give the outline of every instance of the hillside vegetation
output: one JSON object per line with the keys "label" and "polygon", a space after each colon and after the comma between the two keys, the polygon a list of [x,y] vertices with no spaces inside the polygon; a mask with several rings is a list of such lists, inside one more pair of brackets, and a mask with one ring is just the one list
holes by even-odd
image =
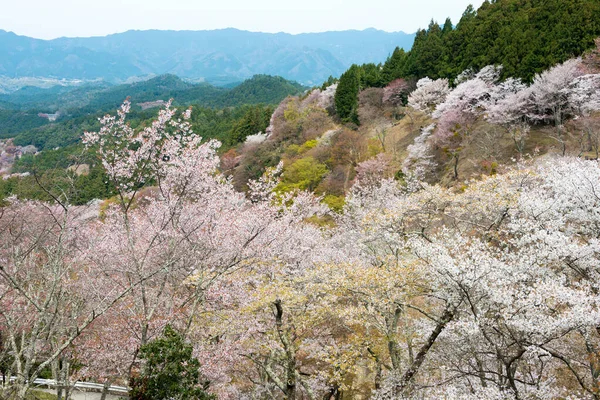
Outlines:
{"label": "hillside vegetation", "polygon": [[[275,105],[287,96],[302,93],[305,87],[276,76],[258,75],[231,88],[219,88],[206,84],[191,84],[171,75],[164,75],[147,81],[105,88],[100,86],[67,90],[63,88],[49,90],[30,88],[16,92],[6,98],[20,104],[12,109],[0,110],[0,138],[11,138],[8,149],[15,152],[15,146],[34,146],[42,152],[36,155],[27,154],[15,161],[11,172],[18,174],[36,174],[37,176],[17,176],[0,182],[0,198],[13,194],[23,198],[51,199],[49,195],[32,183],[37,179],[47,183],[61,186],[75,203],[85,203],[95,198],[111,196],[112,191],[107,185],[101,166],[93,154],[86,153],[80,144],[82,132],[100,129],[99,118],[118,107],[126,97],[134,103],[130,116],[130,127],[137,128],[147,126],[165,101],[172,98],[177,107],[192,106],[191,122],[194,132],[205,139],[217,139],[223,143],[222,152],[244,141],[247,137],[266,130]],[[53,109],[61,114],[57,122],[51,122],[38,116],[39,110]],[[88,166],[90,170],[83,175],[65,170],[80,165]],[[2,152],[0,156],[0,168],[5,158],[11,158]],[[142,109],[146,101],[150,109]]]}
{"label": "hillside vegetation", "polygon": [[356,122],[357,93],[369,87],[382,87],[401,77],[411,83],[422,78],[447,78],[452,82],[462,71],[477,71],[488,65],[503,65],[501,79],[510,77],[519,78],[530,84],[535,74],[572,57],[580,56],[584,51],[593,47],[594,39],[600,36],[600,3],[594,0],[514,0],[490,1],[486,0],[478,10],[468,7],[456,27],[449,18],[442,26],[432,20],[427,29],[418,30],[412,49],[408,52],[398,47],[385,63],[377,65],[372,63],[352,66],[341,75],[337,102],[346,104],[338,107],[339,115],[343,120]]}
{"label": "hillside vegetation", "polygon": [[[277,77],[258,75],[231,88],[220,88],[205,84],[194,84],[188,83],[173,75],[166,75],[133,84],[106,87],[95,85],[90,87],[49,89],[25,88],[9,95],[0,96],[13,105],[5,110],[0,109],[0,138],[8,138],[15,137],[15,144],[24,146],[32,144],[39,148],[48,149],[66,146],[77,142],[83,131],[98,128],[97,118],[104,114],[114,110],[128,97],[134,105],[135,113],[140,115],[135,120],[148,119],[155,110],[144,111],[140,106],[147,102],[166,101],[173,98],[174,104],[182,106],[192,105],[196,107],[220,109],[240,107],[244,105],[263,104],[277,104],[287,96],[301,93],[306,89],[302,85]],[[54,124],[38,116],[38,112],[55,112],[59,114],[59,120]],[[216,129],[209,136],[226,140],[222,129]],[[159,102],[151,108],[160,107]],[[231,113],[225,111],[225,118]],[[200,132],[207,132],[204,128]]]}
{"label": "hillside vegetation", "polygon": [[[598,49],[582,58],[567,60],[534,77],[531,86],[514,79],[500,81],[501,69],[494,65],[468,75],[452,89],[446,80],[421,79],[409,93],[407,107],[401,105],[403,96],[376,87],[359,92],[359,125],[343,125],[335,116],[335,85],[283,101],[272,114],[266,133],[247,136],[237,149],[218,156],[219,142],[201,138],[192,131],[193,111],[164,108],[152,122],[134,128],[128,121],[132,105],[126,100],[115,117],[102,118],[99,130],[84,133],[82,150],[96,158],[111,198],[75,206],[69,178],[35,182],[46,188],[44,202],[5,198],[0,215],[2,330],[21,340],[3,340],[3,367],[18,377],[12,386],[22,400],[36,377],[52,364],[53,375],[133,383],[133,393],[191,391],[200,398],[301,400],[306,398],[391,400],[456,398],[470,400],[596,399],[597,390],[600,307],[598,292],[600,170],[598,160],[584,160],[581,151],[599,152],[600,44]],[[498,162],[467,173],[465,164],[490,153]],[[257,168],[274,164],[261,175]],[[258,121],[271,114],[255,114]]]}
{"label": "hillside vegetation", "polygon": [[[274,166],[284,159],[284,177],[294,175],[298,167],[313,177],[293,178],[302,180],[302,186],[325,196],[326,201],[339,208],[343,198],[361,169],[360,164],[376,156],[386,175],[399,177],[411,172],[409,166],[416,164],[428,171],[419,178],[446,185],[461,185],[462,181],[481,174],[494,174],[517,158],[554,152],[594,157],[596,142],[592,127],[598,122],[596,114],[581,111],[582,98],[569,104],[569,90],[593,91],[595,83],[579,82],[580,77],[597,70],[597,49],[592,52],[600,18],[599,3],[574,1],[561,2],[509,1],[485,2],[477,12],[469,7],[455,28],[448,20],[439,33],[447,36],[446,42],[440,42],[439,51],[451,53],[451,43],[460,37],[461,51],[452,51],[453,58],[427,53],[435,47],[420,42],[431,31],[434,35],[439,27],[433,22],[427,30],[419,31],[414,48],[407,53],[399,49],[382,65],[368,64],[351,66],[329,90],[323,90],[336,81],[332,79],[310,95],[282,102],[270,121],[272,133],[262,144],[248,143],[235,152],[239,164],[230,170],[239,189],[244,189],[247,179],[256,179],[266,166]],[[518,29],[518,21],[531,13],[531,29],[523,34],[543,39],[545,46],[519,46],[511,34]],[[534,64],[518,62],[519,70],[499,64],[512,49],[518,48],[527,59],[538,59]],[[572,65],[538,74],[545,68],[568,59],[571,54],[581,54],[588,49],[584,61],[568,61]],[[542,25],[533,15],[553,13],[556,24]],[[482,28],[489,25],[500,26],[504,39]],[[426,68],[422,57],[432,56],[431,64],[444,74]],[[546,79],[558,79],[553,88],[543,88]],[[570,35],[576,18],[579,37]],[[493,62],[480,72],[479,62]],[[501,110],[513,101],[513,109]],[[429,75],[437,79],[417,79]],[[419,101],[411,96],[426,96]],[[547,101],[545,107],[534,104]],[[550,89],[554,94],[541,94]],[[475,47],[482,56],[475,56]],[[577,37],[567,42],[565,37]],[[571,27],[562,30],[564,23]],[[549,108],[535,111],[536,107]]]}
{"label": "hillside vegetation", "polygon": [[7,109],[18,109],[22,110],[39,109],[48,112],[58,112],[64,114],[78,115],[97,112],[107,112],[116,109],[126,98],[130,98],[135,107],[140,103],[173,99],[175,103],[183,105],[192,104],[217,108],[235,107],[245,104],[277,104],[286,96],[302,93],[306,88],[300,84],[278,77],[266,75],[258,75],[228,88],[218,87],[205,83],[196,84],[187,82],[174,75],[162,75],[157,77],[135,83],[113,86],[105,84],[97,84],[80,87],[57,87],[46,89],[27,87],[9,94],[0,95],[0,100],[5,101]]}

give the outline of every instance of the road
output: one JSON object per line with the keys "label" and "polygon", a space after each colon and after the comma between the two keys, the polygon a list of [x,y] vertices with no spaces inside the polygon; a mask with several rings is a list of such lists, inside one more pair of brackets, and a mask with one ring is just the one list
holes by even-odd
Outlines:
{"label": "road", "polygon": [[[83,392],[76,390],[71,396],[71,400],[100,400],[101,396],[101,393],[91,392]],[[123,397],[112,395],[107,395],[106,400],[118,400],[123,398]],[[49,393],[56,394],[56,391],[52,389],[36,389],[42,391]]]}

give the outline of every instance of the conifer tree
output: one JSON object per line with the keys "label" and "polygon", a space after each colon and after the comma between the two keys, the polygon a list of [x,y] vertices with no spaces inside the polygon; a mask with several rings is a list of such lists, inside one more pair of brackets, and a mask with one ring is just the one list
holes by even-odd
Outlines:
{"label": "conifer tree", "polygon": [[200,363],[192,354],[192,346],[186,343],[181,335],[169,325],[164,328],[163,336],[142,346],[140,350],[141,359],[145,362],[140,377],[131,377],[131,385],[130,400],[211,400],[216,398],[206,393],[199,384],[199,373]]}
{"label": "conifer tree", "polygon": [[341,75],[335,96],[335,107],[337,114],[342,121],[349,122],[359,123],[357,111],[358,107],[358,94],[360,90],[360,67],[356,65],[352,65],[348,71]]}

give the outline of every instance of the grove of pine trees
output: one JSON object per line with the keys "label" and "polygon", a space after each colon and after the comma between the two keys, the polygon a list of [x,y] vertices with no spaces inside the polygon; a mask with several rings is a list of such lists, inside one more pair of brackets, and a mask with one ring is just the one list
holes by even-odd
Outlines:
{"label": "grove of pine trees", "polygon": [[360,66],[354,65],[341,77],[336,98],[336,108],[342,120],[356,122],[357,118],[353,118],[352,110],[357,103],[356,80],[349,77],[367,75],[368,79],[363,78],[357,81],[363,84],[362,88],[383,86],[399,78],[418,79],[428,77],[433,79],[446,78],[452,80],[463,71],[470,69],[477,71],[488,65],[503,65],[502,78],[511,77],[520,78],[530,83],[535,75],[556,64],[581,54],[594,45],[594,39],[600,35],[600,2],[592,0],[486,0],[478,10],[469,5],[456,26],[448,18],[442,26],[432,20],[428,27],[417,32],[412,49],[407,52],[397,47],[383,65],[367,64]]}

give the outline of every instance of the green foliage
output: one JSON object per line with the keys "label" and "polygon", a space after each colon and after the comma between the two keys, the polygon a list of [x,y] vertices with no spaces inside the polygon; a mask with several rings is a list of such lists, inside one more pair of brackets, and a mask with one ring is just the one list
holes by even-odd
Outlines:
{"label": "green foliage", "polygon": [[416,35],[413,47],[409,53],[406,62],[404,73],[410,76],[421,77],[428,76],[433,79],[439,78],[440,65],[444,65],[444,51],[443,32],[439,25],[432,20],[427,30],[419,30]]}
{"label": "green foliage", "polygon": [[27,400],[57,400],[58,398],[55,394],[44,392],[40,390],[30,390],[27,395]]}
{"label": "green foliage", "polygon": [[298,153],[301,154],[302,154],[315,147],[318,145],[318,141],[315,139],[311,140],[310,140],[301,145],[298,149]]}
{"label": "green foliage", "polygon": [[392,54],[383,65],[381,73],[382,79],[383,82],[388,83],[396,79],[403,77],[407,75],[406,70],[407,53],[401,47],[397,47]]}
{"label": "green foliage", "polygon": [[323,91],[324,90],[328,87],[338,82],[339,80],[330,75],[328,79],[322,84],[320,89]]}
{"label": "green foliage", "polygon": [[[9,110],[0,110],[0,137],[14,137],[14,144],[22,146],[31,144],[41,149],[52,149],[78,143],[83,131],[95,131],[100,128],[98,118],[109,112],[113,113],[128,96],[134,106],[129,116],[129,124],[136,127],[152,119],[157,114],[157,108],[142,111],[135,104],[142,102],[173,98],[176,106],[194,104],[193,121],[195,132],[206,138],[216,138],[228,146],[232,146],[244,140],[246,136],[265,130],[273,108],[260,104],[275,105],[288,96],[302,93],[305,89],[302,85],[277,77],[258,75],[230,89],[218,88],[205,84],[192,85],[172,75],[165,75],[147,81],[110,88],[82,88],[76,89],[60,96],[70,96],[81,95],[83,104],[78,103],[78,108],[68,110],[56,123],[50,123],[37,116],[37,111],[24,112]],[[41,101],[47,102],[46,97],[41,97]],[[223,108],[222,111],[207,108]],[[60,102],[60,97],[52,101]],[[6,129],[1,123],[6,121]]]}
{"label": "green foliage", "polygon": [[31,172],[40,172],[52,169],[65,169],[77,162],[83,151],[83,147],[80,145],[72,145],[66,147],[43,151],[36,155],[30,154],[23,155],[21,158],[16,160],[12,168],[12,172],[16,173]]}
{"label": "green foliage", "polygon": [[514,76],[530,82],[534,75],[556,64],[581,54],[594,45],[594,39],[600,35],[600,3],[596,0],[498,0],[490,2],[486,0],[477,11],[470,5],[455,28],[448,18],[442,27],[432,21],[428,28],[417,32],[413,47],[406,55],[398,48],[383,66],[382,75],[385,84],[397,78],[421,78],[427,76],[433,79],[441,77],[453,78],[466,69],[470,68],[478,70],[487,65],[504,65],[503,77]]}
{"label": "green foliage", "polygon": [[[384,77],[383,67],[372,63],[360,65],[352,65],[340,78],[334,99],[335,107],[338,117],[344,122],[348,122],[360,125],[358,114],[358,93],[365,88],[372,87],[383,87],[387,83]],[[403,54],[403,51],[398,50],[395,54]],[[391,76],[389,70],[385,73]]]}
{"label": "green foliage", "polygon": [[[244,141],[245,137],[265,130],[268,125],[273,110],[272,106],[262,105],[248,105],[230,109],[217,110],[199,106],[193,106],[191,121],[194,132],[204,138],[209,139],[214,138],[220,140],[227,148]],[[99,129],[98,118],[105,114],[92,114],[45,125],[41,127],[21,132],[14,139],[15,145],[24,146],[31,144],[43,150],[60,148],[79,143],[83,131],[94,131]],[[129,121],[132,127],[142,126],[150,121],[156,114],[158,109],[143,111],[131,111]],[[28,162],[27,158],[22,163]]]}
{"label": "green foliage", "polygon": [[166,100],[177,97],[182,97],[181,102],[184,103],[191,97],[198,99],[210,99],[221,94],[223,90],[207,84],[203,84],[195,85],[185,82],[175,75],[165,74],[151,79],[130,84],[125,84],[109,88],[94,94],[88,106],[93,111],[105,111],[113,110],[120,106],[124,99],[129,97],[133,105],[138,103],[159,100]]}
{"label": "green foliage", "polygon": [[340,119],[345,122],[352,122],[358,124],[359,122],[357,111],[358,107],[358,94],[361,88],[360,84],[362,80],[360,76],[361,72],[360,67],[356,65],[352,65],[348,71],[341,75],[334,99],[336,112]]}
{"label": "green foliage", "polygon": [[113,188],[109,183],[109,179],[104,170],[99,164],[91,168],[88,174],[81,175],[74,178],[70,193],[70,201],[72,204],[79,205],[85,204],[94,199],[105,199],[115,195],[116,193]]}
{"label": "green foliage", "polygon": [[324,197],[322,201],[324,203],[332,210],[338,213],[341,213],[345,204],[345,197],[343,196],[338,196],[329,194]]}
{"label": "green foliage", "polygon": [[373,87],[381,87],[385,86],[385,84],[382,76],[381,65],[378,65],[371,63],[367,64],[363,64],[360,68],[360,72],[361,71],[359,75],[360,79],[360,88]]}
{"label": "green foliage", "polygon": [[300,146],[296,144],[292,144],[288,146],[287,146],[285,150],[285,154],[289,157],[291,158],[296,156],[299,154]]}
{"label": "green foliage", "polygon": [[192,354],[192,346],[185,343],[184,338],[168,324],[164,329],[163,336],[140,347],[140,358],[145,362],[140,377],[131,377],[130,382],[131,390],[129,396],[130,400],[203,400],[216,399],[213,395],[207,394],[201,386],[199,373],[200,363]]}
{"label": "green foliage", "polygon": [[[35,155],[26,155],[16,161],[13,167],[13,172],[18,173],[30,172],[30,176],[12,178],[0,181],[0,199],[13,195],[23,199],[34,199],[48,201],[52,200],[50,193],[58,197],[62,197],[72,204],[80,205],[85,204],[94,199],[103,199],[113,196],[114,192],[108,182],[108,178],[102,166],[98,163],[93,154],[84,152],[82,146],[77,145],[53,150],[47,150]],[[89,169],[87,173],[79,175],[66,169],[72,166],[83,165],[87,165]]]}
{"label": "green foliage", "polygon": [[[0,101],[5,100],[10,107],[24,110],[59,111],[70,118],[74,118],[91,114],[104,113],[115,110],[126,98],[130,98],[135,110],[137,104],[152,101],[173,99],[176,105],[196,104],[206,107],[222,108],[227,107],[236,107],[246,104],[276,104],[289,95],[297,95],[308,89],[299,84],[277,76],[257,75],[237,85],[229,87],[217,87],[207,83],[189,83],[174,75],[166,74],[148,80],[115,86],[94,84],[81,87],[55,89],[23,88],[13,93],[0,95]],[[0,122],[4,121],[0,112]]]}
{"label": "green foliage", "polygon": [[270,118],[273,111],[273,107],[268,105],[247,105],[232,109],[227,108],[220,110],[196,106],[192,107],[191,123],[193,131],[198,135],[205,139],[216,139],[223,143],[222,150],[226,151],[230,148],[244,141],[247,136],[265,131],[269,124]]}
{"label": "green foliage", "polygon": [[94,199],[105,199],[115,195],[114,191],[108,182],[108,178],[101,166],[93,166],[88,174],[77,175],[70,171],[53,169],[40,172],[33,175],[0,180],[0,203],[9,196],[13,195],[20,199],[31,199],[52,202],[56,197],[75,205],[83,205]]}
{"label": "green foliage", "polygon": [[289,81],[281,77],[265,75],[255,75],[254,77],[245,81],[223,94],[216,100],[206,104],[213,107],[234,107],[246,104],[279,104],[286,96],[302,94],[307,88],[295,82]]}
{"label": "green foliage", "polygon": [[37,116],[38,112],[34,110],[25,111],[7,110],[0,109],[0,139],[13,137],[18,133],[36,128],[44,125],[48,123],[48,120]]}
{"label": "green foliage", "polygon": [[0,399],[5,400],[57,400],[58,398],[55,394],[49,393],[39,390],[32,389],[28,391],[24,399],[18,398],[13,387],[8,386],[5,388],[0,387]]}
{"label": "green foliage", "polygon": [[20,146],[33,145],[40,149],[52,149],[58,147],[64,147],[78,142],[83,132],[87,130],[95,130],[99,129],[98,117],[101,115],[88,115],[64,121],[48,124],[35,129],[27,130],[20,132],[14,139],[14,144]]}
{"label": "green foliage", "polygon": [[263,134],[269,125],[271,116],[273,112],[273,108],[269,106],[266,107],[262,106],[251,106],[245,108],[245,112],[243,116],[235,122],[227,139],[227,144],[234,145],[244,142],[247,136],[253,135],[263,131]]}
{"label": "green foliage", "polygon": [[279,192],[288,192],[296,190],[303,190],[314,191],[317,186],[328,172],[328,169],[326,165],[319,162],[312,157],[305,157],[296,161],[284,169],[282,179],[276,190]]}

